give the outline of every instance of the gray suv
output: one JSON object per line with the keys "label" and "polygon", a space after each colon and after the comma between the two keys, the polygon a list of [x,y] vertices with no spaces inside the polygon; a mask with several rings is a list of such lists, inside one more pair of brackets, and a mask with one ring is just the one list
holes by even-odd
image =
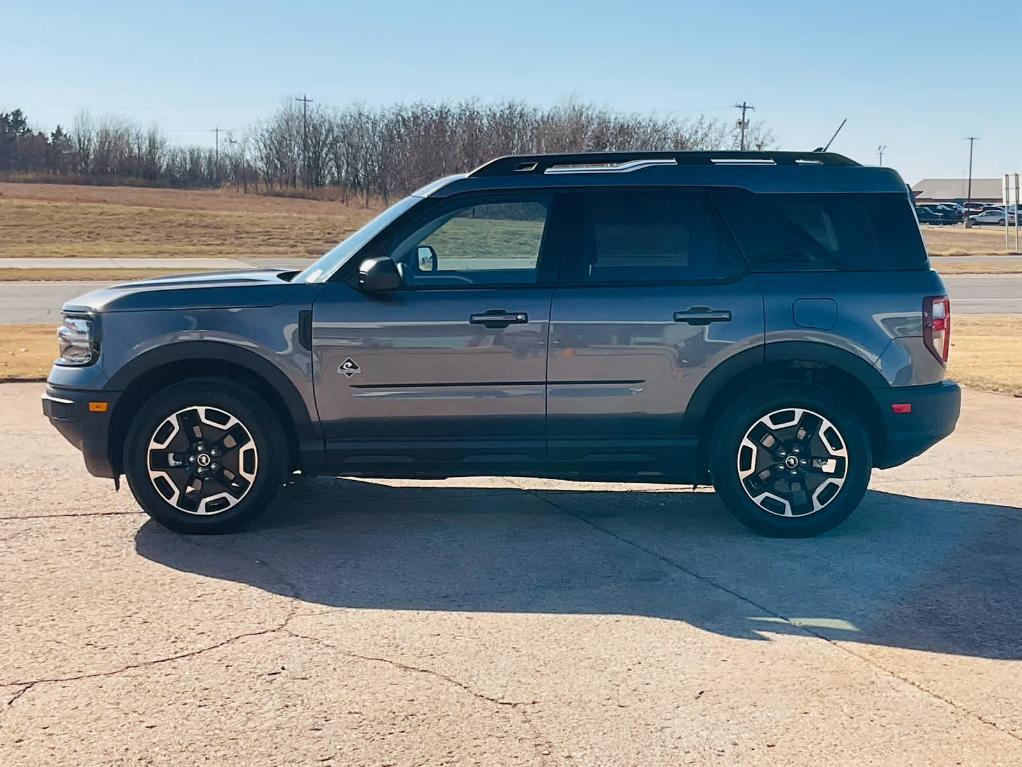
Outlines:
{"label": "gray suv", "polygon": [[950,308],[941,279],[929,266],[906,183],[895,173],[827,153],[642,152],[499,157],[470,173],[441,179],[393,205],[303,271],[258,270],[152,279],[96,291],[65,305],[59,358],[50,374],[42,408],[55,427],[82,451],[90,473],[117,481],[123,473],[141,507],[165,526],[192,533],[225,531],[251,520],[293,474],[427,478],[488,474],[599,480],[713,484],[726,506],[747,526],[770,535],[809,536],[845,520],[863,498],[872,468],[902,464],[952,432],[959,414],[960,390],[944,378],[950,340]]}

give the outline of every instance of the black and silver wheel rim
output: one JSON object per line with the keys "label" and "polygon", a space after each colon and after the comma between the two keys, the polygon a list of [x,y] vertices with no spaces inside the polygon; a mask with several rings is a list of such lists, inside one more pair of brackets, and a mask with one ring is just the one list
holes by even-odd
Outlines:
{"label": "black and silver wheel rim", "polygon": [[803,517],[819,512],[837,498],[848,476],[848,455],[847,444],[837,428],[825,417],[811,410],[802,408],[787,408],[774,411],[760,418],[748,429],[739,446],[737,460],[738,475],[744,491],[755,504],[768,513],[784,517]]}
{"label": "black and silver wheel rim", "polygon": [[241,501],[250,491],[258,473],[258,450],[250,431],[240,419],[223,409],[204,405],[195,405],[180,409],[162,421],[153,432],[147,448],[147,465],[150,481],[157,492],[168,504],[185,513],[206,516],[223,513]]}

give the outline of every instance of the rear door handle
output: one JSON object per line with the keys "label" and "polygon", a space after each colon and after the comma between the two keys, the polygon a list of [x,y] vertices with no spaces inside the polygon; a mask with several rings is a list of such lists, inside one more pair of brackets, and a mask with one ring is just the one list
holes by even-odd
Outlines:
{"label": "rear door handle", "polygon": [[511,312],[499,310],[489,310],[483,313],[470,315],[470,323],[475,324],[482,325],[489,328],[504,328],[512,324],[524,324],[528,322],[528,315],[524,312]]}
{"label": "rear door handle", "polygon": [[707,325],[714,322],[730,322],[732,318],[731,312],[727,310],[717,310],[706,307],[692,307],[686,310],[674,312],[673,321],[695,325]]}

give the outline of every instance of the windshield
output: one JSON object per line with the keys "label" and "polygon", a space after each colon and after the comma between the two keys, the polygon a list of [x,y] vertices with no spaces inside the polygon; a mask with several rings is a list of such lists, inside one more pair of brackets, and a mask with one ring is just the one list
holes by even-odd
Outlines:
{"label": "windshield", "polygon": [[325,281],[342,266],[376,235],[405,212],[423,199],[421,197],[409,196],[396,203],[382,212],[329,251],[295,277],[294,282],[317,283]]}

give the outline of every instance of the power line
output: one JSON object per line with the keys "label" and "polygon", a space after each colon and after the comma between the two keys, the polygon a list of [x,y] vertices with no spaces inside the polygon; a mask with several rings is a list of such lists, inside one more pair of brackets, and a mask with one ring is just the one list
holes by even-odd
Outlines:
{"label": "power line", "polygon": [[746,137],[746,132],[749,126],[749,122],[746,118],[747,111],[754,111],[755,107],[748,104],[744,101],[740,104],[734,105],[734,108],[741,110],[741,117],[738,123],[738,126],[740,130],[740,151],[745,151]]}

